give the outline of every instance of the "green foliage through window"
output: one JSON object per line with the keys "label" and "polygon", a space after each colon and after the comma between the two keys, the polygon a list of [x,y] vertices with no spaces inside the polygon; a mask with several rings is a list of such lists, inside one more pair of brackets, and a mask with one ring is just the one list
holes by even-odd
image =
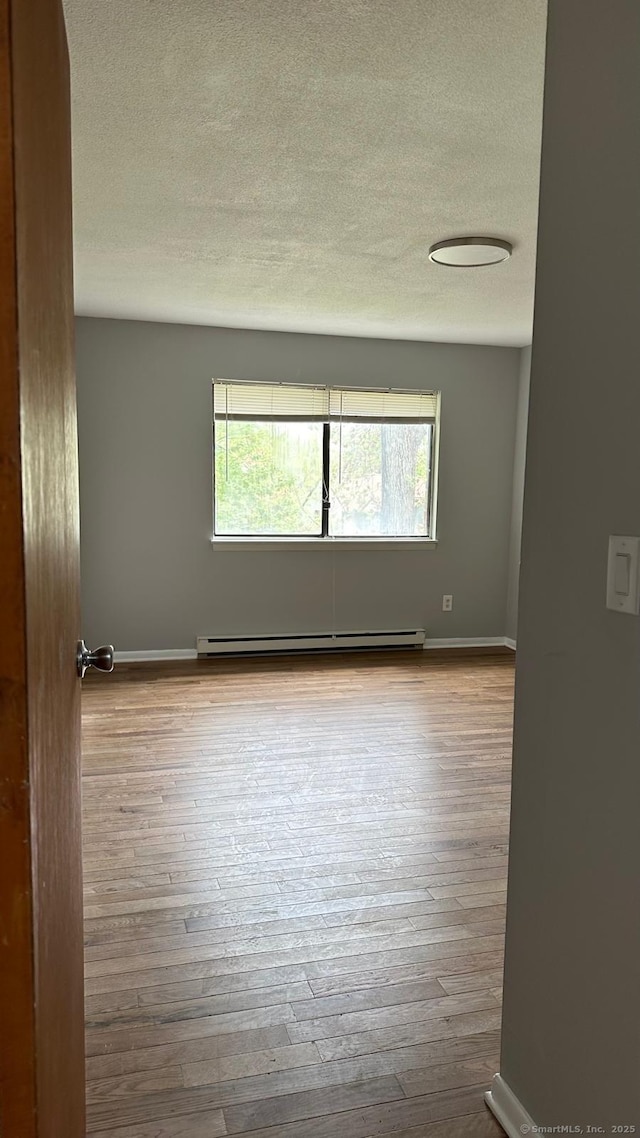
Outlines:
{"label": "green foliage through window", "polygon": [[[327,502],[325,530],[327,536],[428,536],[434,426],[429,422],[370,422],[364,420],[347,422],[241,421],[229,419],[215,422],[215,534],[221,536],[321,536],[323,531],[323,499]],[[323,431],[329,431],[328,465],[323,477]]]}
{"label": "green foliage through window", "polygon": [[215,532],[220,535],[319,535],[321,531],[322,501],[322,423],[271,422],[263,423],[231,421],[215,425]]}

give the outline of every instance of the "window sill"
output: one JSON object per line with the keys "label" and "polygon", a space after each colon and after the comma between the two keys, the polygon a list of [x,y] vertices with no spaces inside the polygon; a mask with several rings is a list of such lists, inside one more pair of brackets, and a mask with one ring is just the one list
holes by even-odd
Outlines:
{"label": "window sill", "polygon": [[213,537],[211,541],[212,548],[217,551],[277,551],[286,552],[300,550],[304,551],[324,549],[329,550],[337,548],[355,550],[401,551],[435,549],[438,543],[436,538],[324,538],[222,537]]}

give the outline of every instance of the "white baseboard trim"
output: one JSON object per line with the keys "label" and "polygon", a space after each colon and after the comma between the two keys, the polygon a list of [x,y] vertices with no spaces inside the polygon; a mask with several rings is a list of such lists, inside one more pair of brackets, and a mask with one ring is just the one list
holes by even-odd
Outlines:
{"label": "white baseboard trim", "polygon": [[[196,649],[164,649],[158,650],[115,651],[114,655],[115,663],[128,663],[139,662],[193,660],[197,659],[198,655]],[[490,647],[506,647],[515,650],[515,641],[501,636],[484,638],[435,638],[425,640],[423,647],[425,651],[441,649],[456,649]]]}
{"label": "white baseboard trim", "polygon": [[484,638],[430,638],[425,641],[424,646],[425,651],[446,648],[492,647],[504,647],[506,643],[505,637],[486,637]]}
{"label": "white baseboard trim", "polygon": [[195,649],[167,649],[163,650],[117,651],[114,654],[115,663],[122,663],[152,661],[164,661],[193,660],[197,659],[197,653]]}
{"label": "white baseboard trim", "polygon": [[537,1132],[536,1124],[499,1073],[494,1076],[490,1090],[485,1093],[485,1100],[489,1108],[505,1131],[509,1138],[522,1138],[523,1134],[532,1134]]}

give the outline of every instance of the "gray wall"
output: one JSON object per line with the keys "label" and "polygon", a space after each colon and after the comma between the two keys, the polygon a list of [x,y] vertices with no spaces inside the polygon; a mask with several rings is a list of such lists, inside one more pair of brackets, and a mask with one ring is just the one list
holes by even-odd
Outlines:
{"label": "gray wall", "polygon": [[531,347],[522,349],[521,356],[514,454],[512,503],[507,596],[506,627],[506,636],[515,642],[517,635],[520,563],[526,448],[529,400],[531,356]]}
{"label": "gray wall", "polygon": [[[432,638],[504,636],[519,350],[513,349],[271,333],[82,318],[76,324],[80,446],[84,633],[89,643],[113,641],[119,650],[194,648],[197,634],[244,634],[425,626]],[[211,547],[211,377],[436,388],[442,391],[441,459],[437,549],[402,551],[332,549],[232,552]],[[441,613],[442,593],[454,593],[454,612]]]}
{"label": "gray wall", "polygon": [[637,0],[552,0],[549,12],[547,79],[543,135],[539,244],[521,569],[512,824],[501,1073],[538,1125],[633,1125],[640,1130],[640,824],[640,618],[607,611],[605,601],[608,534],[640,534],[639,424],[640,404],[638,314],[640,306],[640,5]]}

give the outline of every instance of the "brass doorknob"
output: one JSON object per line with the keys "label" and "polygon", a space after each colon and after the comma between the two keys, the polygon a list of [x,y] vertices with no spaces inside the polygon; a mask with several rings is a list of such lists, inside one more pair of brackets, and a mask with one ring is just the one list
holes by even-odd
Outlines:
{"label": "brass doorknob", "polygon": [[114,649],[113,645],[104,645],[91,652],[87,647],[84,641],[79,640],[77,650],[77,672],[81,679],[89,667],[94,667],[99,671],[110,672],[114,670]]}

